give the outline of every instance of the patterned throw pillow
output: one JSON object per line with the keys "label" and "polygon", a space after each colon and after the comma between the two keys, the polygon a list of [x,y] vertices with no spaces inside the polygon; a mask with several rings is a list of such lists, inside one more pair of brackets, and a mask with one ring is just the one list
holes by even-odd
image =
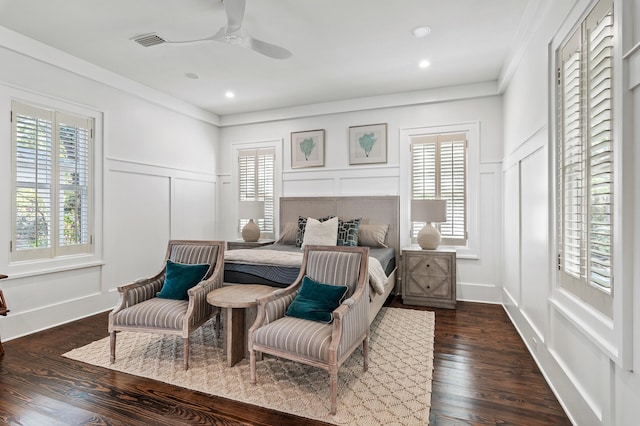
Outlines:
{"label": "patterned throw pillow", "polygon": [[337,244],[339,246],[358,246],[358,233],[360,224],[362,219],[360,218],[357,218],[346,221],[339,219],[338,229]]}
{"label": "patterned throw pillow", "polygon": [[[303,242],[304,234],[306,226],[307,221],[307,217],[299,216],[298,221],[298,227],[295,245],[297,247],[301,247]],[[317,219],[321,222],[326,221],[335,217],[335,215],[330,215],[325,217]]]}

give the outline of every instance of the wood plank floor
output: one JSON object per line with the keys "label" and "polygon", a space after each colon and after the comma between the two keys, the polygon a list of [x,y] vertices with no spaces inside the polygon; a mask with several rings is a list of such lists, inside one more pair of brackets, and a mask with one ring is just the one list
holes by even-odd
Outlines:
{"label": "wood plank floor", "polygon": [[[150,380],[92,366],[60,357],[62,353],[107,336],[107,314],[105,313],[4,343],[5,355],[0,358],[0,424],[17,425],[177,425],[185,424],[238,425],[318,425],[322,423],[183,389]],[[436,309],[435,362],[430,425],[571,425],[501,306],[484,304],[459,302],[456,310]],[[428,309],[405,306],[397,298],[389,302],[390,306],[420,309]]]}

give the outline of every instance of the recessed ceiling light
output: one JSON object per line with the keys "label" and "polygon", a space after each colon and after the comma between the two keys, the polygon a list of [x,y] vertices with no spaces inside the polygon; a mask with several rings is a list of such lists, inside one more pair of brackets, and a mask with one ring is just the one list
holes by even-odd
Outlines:
{"label": "recessed ceiling light", "polygon": [[231,99],[235,97],[235,96],[234,92],[230,91],[231,90],[225,92],[225,97],[229,99]]}
{"label": "recessed ceiling light", "polygon": [[425,59],[426,60],[421,60],[419,63],[419,67],[422,68],[428,68],[430,66],[430,62],[429,61]]}
{"label": "recessed ceiling light", "polygon": [[430,34],[431,30],[431,28],[427,26],[421,26],[414,28],[412,31],[412,35],[417,38],[421,38],[426,36]]}
{"label": "recessed ceiling light", "polygon": [[199,79],[199,76],[197,74],[193,73],[186,73],[185,76],[190,79]]}

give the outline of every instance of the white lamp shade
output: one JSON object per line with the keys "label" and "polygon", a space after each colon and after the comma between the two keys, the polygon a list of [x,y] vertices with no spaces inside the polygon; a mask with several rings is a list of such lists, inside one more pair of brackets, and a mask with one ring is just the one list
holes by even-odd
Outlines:
{"label": "white lamp shade", "polygon": [[446,222],[446,200],[411,200],[411,217],[413,221],[420,222],[425,222],[429,223],[434,222]]}
{"label": "white lamp shade", "polygon": [[241,219],[260,219],[264,218],[264,211],[265,205],[264,201],[239,201],[239,215]]}
{"label": "white lamp shade", "polygon": [[420,231],[417,236],[417,241],[421,248],[435,250],[439,245],[441,240],[441,236],[439,232],[430,222],[446,222],[446,200],[411,200],[411,216],[413,221],[420,222],[426,222],[426,224]]}

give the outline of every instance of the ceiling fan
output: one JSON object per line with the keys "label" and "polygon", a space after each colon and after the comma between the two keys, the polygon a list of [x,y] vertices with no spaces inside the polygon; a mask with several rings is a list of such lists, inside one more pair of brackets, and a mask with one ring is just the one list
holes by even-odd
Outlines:
{"label": "ceiling fan", "polygon": [[239,46],[250,49],[265,56],[277,59],[287,59],[293,55],[290,51],[282,47],[256,39],[247,34],[242,28],[242,24],[245,12],[245,8],[246,0],[223,0],[225,11],[227,18],[227,25],[221,28],[212,36],[200,39],[190,40],[168,40],[154,33],[135,37],[134,40],[145,47],[166,43],[175,44],[180,44],[204,41],[215,41]]}

